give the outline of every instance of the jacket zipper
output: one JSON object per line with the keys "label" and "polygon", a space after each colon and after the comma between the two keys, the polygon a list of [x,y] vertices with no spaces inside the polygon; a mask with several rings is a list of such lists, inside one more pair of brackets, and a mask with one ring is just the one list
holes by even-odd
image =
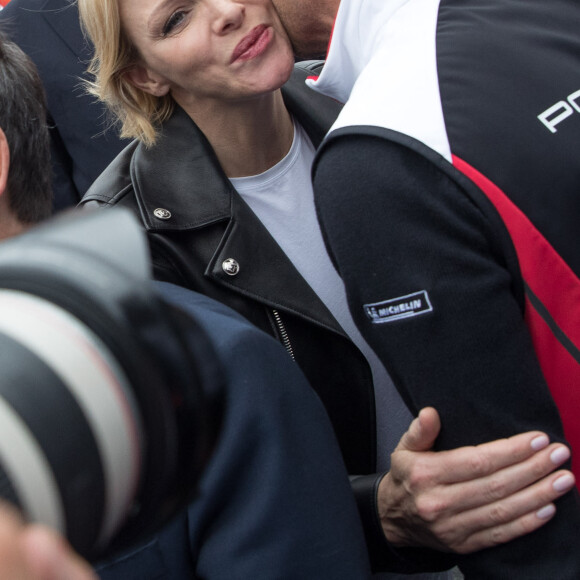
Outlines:
{"label": "jacket zipper", "polygon": [[284,347],[294,362],[295,358],[292,346],[289,339],[287,331],[278,311],[279,310],[273,309],[272,311],[280,335],[280,339]]}

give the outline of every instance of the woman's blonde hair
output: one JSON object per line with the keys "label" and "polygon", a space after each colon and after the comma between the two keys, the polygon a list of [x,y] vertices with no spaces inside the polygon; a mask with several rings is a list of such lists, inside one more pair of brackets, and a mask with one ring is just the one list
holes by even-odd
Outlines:
{"label": "woman's blonde hair", "polygon": [[126,73],[138,60],[139,56],[136,48],[130,41],[123,29],[117,0],[77,0],[82,29],[94,45],[94,54],[87,71],[94,77],[94,81],[87,81],[87,90],[105,104],[121,124],[121,137],[138,139],[148,146],[155,143],[161,123],[171,115],[175,103],[169,94],[161,97],[154,96],[136,87],[130,82]]}

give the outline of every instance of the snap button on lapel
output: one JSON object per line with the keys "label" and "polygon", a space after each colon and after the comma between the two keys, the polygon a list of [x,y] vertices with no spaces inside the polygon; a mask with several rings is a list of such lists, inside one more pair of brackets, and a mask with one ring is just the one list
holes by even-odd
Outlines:
{"label": "snap button on lapel", "polygon": [[156,208],[153,213],[158,219],[166,220],[170,219],[172,215],[171,212],[163,208]]}
{"label": "snap button on lapel", "polygon": [[222,268],[225,273],[231,276],[235,276],[239,273],[240,267],[239,263],[233,258],[228,258],[222,262]]}

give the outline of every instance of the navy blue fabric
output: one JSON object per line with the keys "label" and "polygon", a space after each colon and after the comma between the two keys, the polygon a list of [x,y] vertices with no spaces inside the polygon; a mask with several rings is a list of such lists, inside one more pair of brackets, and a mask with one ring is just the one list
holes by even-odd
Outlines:
{"label": "navy blue fabric", "polygon": [[258,579],[338,579],[353,580],[370,577],[368,557],[361,526],[346,472],[324,408],[295,364],[275,340],[248,323],[244,318],[211,299],[167,283],[156,283],[163,298],[187,311],[208,333],[226,372],[225,413],[223,427],[215,452],[202,479],[198,499],[159,535],[144,546],[97,568],[102,580],[145,580],[157,578]]}

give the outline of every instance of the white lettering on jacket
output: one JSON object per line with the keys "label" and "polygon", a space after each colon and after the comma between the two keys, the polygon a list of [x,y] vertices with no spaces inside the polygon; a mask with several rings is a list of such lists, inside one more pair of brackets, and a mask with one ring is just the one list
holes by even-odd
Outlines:
{"label": "white lettering on jacket", "polygon": [[363,307],[368,318],[375,324],[379,324],[416,316],[428,313],[433,310],[427,291],[424,290],[404,296],[370,304],[365,304]]}
{"label": "white lettering on jacket", "polygon": [[541,113],[537,118],[553,133],[557,132],[556,126],[563,121],[574,114],[574,112],[580,113],[580,90],[577,90],[566,97],[566,100],[559,101]]}

